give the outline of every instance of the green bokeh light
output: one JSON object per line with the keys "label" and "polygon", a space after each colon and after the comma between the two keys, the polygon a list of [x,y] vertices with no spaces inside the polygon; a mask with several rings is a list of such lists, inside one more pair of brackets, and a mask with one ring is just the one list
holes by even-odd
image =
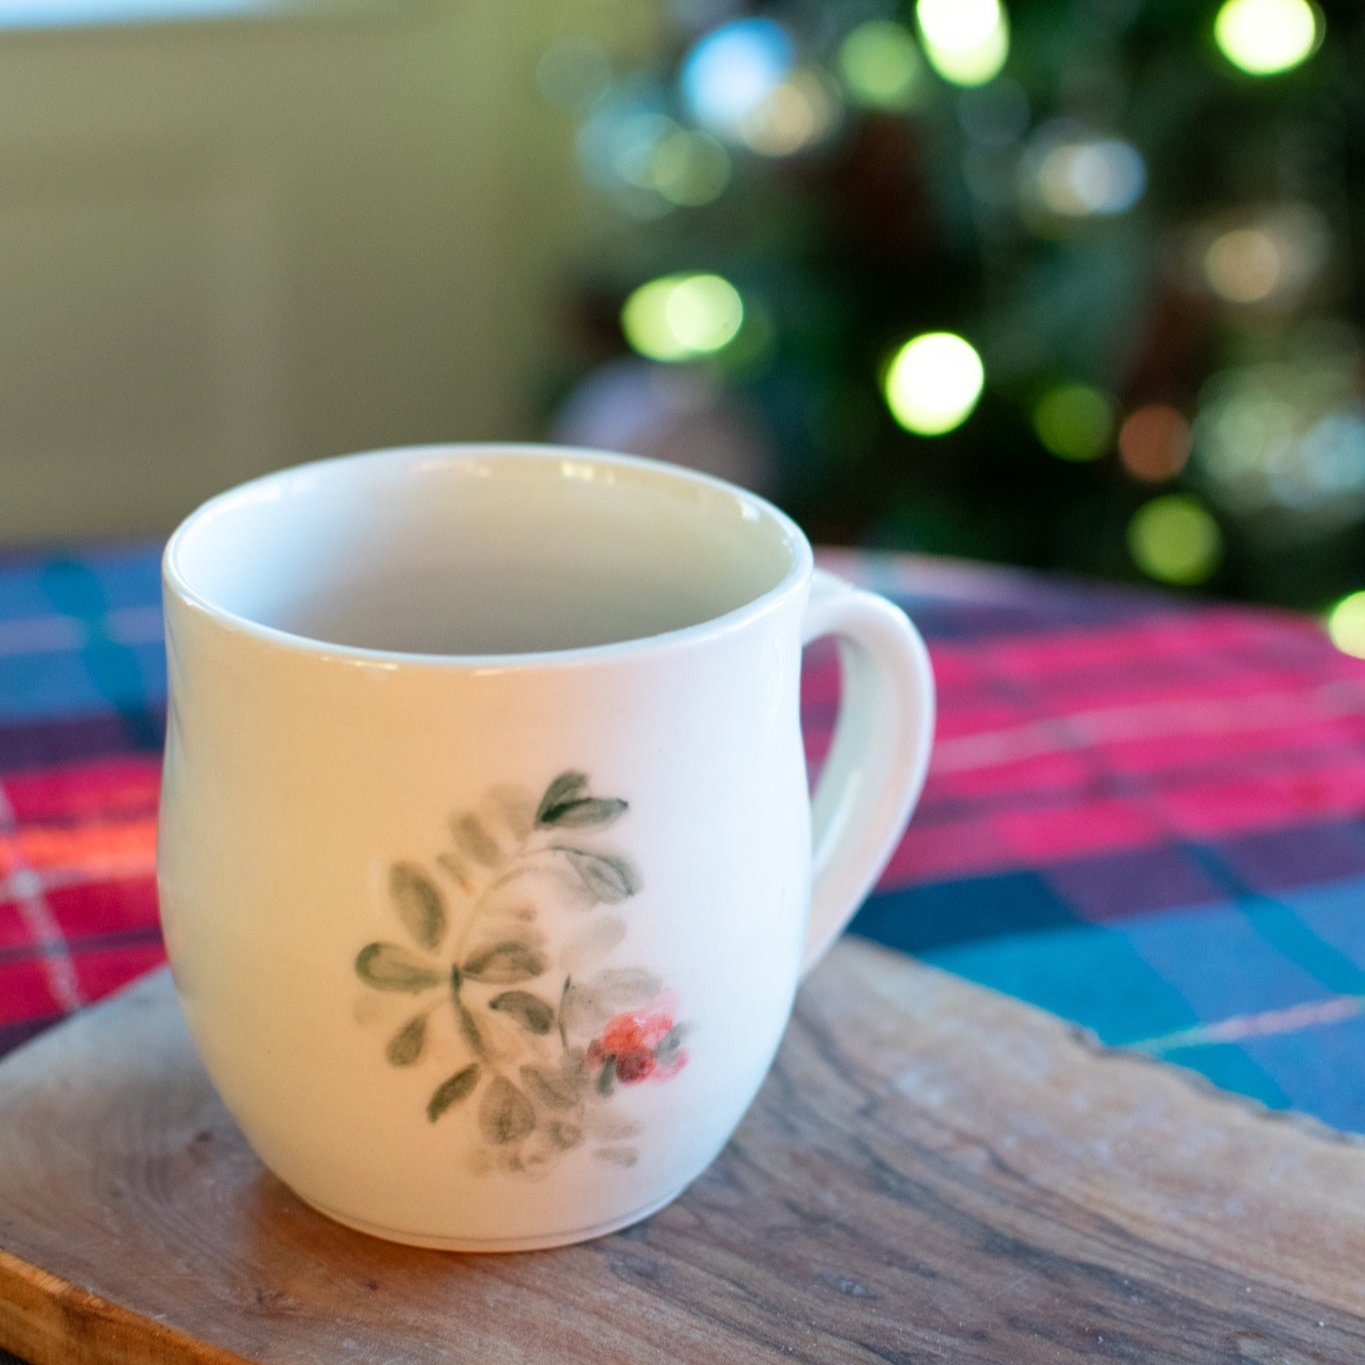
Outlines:
{"label": "green bokeh light", "polygon": [[694,359],[721,351],[738,334],[744,318],[743,300],[733,285],[719,275],[704,273],[683,273],[657,278],[637,288],[624,303],[621,316],[622,329],[630,346],[644,357],[669,363]]}
{"label": "green bokeh light", "polygon": [[1214,24],[1215,41],[1227,60],[1242,71],[1255,76],[1273,75],[1297,67],[1316,50],[1323,34],[1322,14],[1310,0],[1227,0],[1218,11]]}
{"label": "green bokeh light", "polygon": [[922,334],[906,342],[893,357],[883,382],[885,399],[895,419],[904,428],[918,435],[940,435],[960,426],[974,408],[984,387],[984,368],[978,352],[962,337],[946,332]]}
{"label": "green bokeh light", "polygon": [[1068,461],[1083,462],[1097,459],[1109,449],[1114,431],[1114,411],[1112,401],[1096,388],[1080,384],[1063,384],[1047,390],[1038,401],[1033,412],[1033,425],[1040,442],[1055,456]]}
{"label": "green bokeh light", "polygon": [[1343,652],[1358,658],[1365,659],[1365,589],[1350,594],[1337,603],[1328,615],[1327,624],[1328,633],[1336,647]]}
{"label": "green bokeh light", "polygon": [[1223,557],[1224,547],[1222,532],[1213,516],[1193,498],[1179,494],[1168,494],[1153,499],[1139,508],[1130,521],[1127,533],[1128,546],[1134,562],[1150,577],[1173,584],[1190,585],[1206,581],[1216,570]]}
{"label": "green bokeh light", "polygon": [[928,89],[928,73],[912,35],[901,25],[891,21],[873,20],[859,25],[848,34],[838,49],[837,66],[844,85],[852,99],[868,108],[890,111],[906,111],[920,103]]}
{"label": "green bokeh light", "polygon": [[1009,52],[1009,32],[1007,16],[999,0],[918,0],[916,14],[926,54],[934,67],[944,79],[961,86],[978,86],[990,82],[1003,68]]}

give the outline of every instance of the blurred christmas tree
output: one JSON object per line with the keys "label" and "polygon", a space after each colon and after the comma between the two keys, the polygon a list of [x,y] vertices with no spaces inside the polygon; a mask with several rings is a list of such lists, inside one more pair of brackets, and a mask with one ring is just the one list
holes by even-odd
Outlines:
{"label": "blurred christmas tree", "polygon": [[1031,0],[1006,9],[1000,0],[750,4],[673,0],[660,62],[628,69],[586,38],[556,43],[537,70],[543,96],[577,113],[582,170],[618,211],[618,229],[582,285],[580,313],[596,368],[576,377],[556,420],[560,437],[679,458],[756,485],[794,513],[816,537],[1158,580],[1319,608],[1365,586],[1365,388],[1362,384],[1365,9],[1323,13],[1311,0]]}

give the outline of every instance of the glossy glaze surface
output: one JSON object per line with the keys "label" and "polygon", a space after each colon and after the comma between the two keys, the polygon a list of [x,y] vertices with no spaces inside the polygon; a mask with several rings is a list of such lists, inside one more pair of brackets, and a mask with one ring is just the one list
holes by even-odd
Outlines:
{"label": "glossy glaze surface", "polygon": [[[211,502],[173,538],[165,559],[171,701],[158,871],[167,944],[190,1027],[214,1083],[263,1160],[309,1202],[403,1241],[496,1248],[573,1239],[647,1214],[712,1161],[759,1088],[784,1029],[799,976],[846,920],[880,866],[922,781],[932,715],[932,682],[912,628],[888,605],[822,576],[811,605],[810,549],[792,523],[751,495],[665,465],[580,452],[458,447],[355,456],[273,476]],[[635,639],[598,638],[612,611],[572,611],[573,575],[543,584],[529,619],[492,630],[485,607],[450,603],[440,635],[396,629],[397,650],[379,649],[373,589],[413,573],[437,574],[451,595],[472,577],[449,570],[477,555],[480,582],[535,582],[526,565],[549,548],[592,574],[624,579],[660,632]],[[848,639],[852,689],[817,815],[816,908],[798,697],[802,641],[833,630]],[[503,649],[440,654],[431,645],[480,638]],[[338,628],[310,634],[322,598]],[[390,614],[411,622],[414,603],[399,595]],[[636,528],[604,546],[604,527]],[[518,593],[492,595],[515,616]]]}

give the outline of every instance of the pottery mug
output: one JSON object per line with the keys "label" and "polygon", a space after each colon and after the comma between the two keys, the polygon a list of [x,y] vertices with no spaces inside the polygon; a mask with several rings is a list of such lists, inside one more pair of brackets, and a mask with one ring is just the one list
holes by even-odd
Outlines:
{"label": "pottery mug", "polygon": [[[591,1238],[641,1219],[677,1196],[717,1155],[759,1089],[785,1028],[797,983],[841,930],[887,859],[924,779],[932,733],[933,681],[922,641],[896,606],[813,568],[811,547],[793,521],[758,497],[709,477],[644,459],[553,447],[475,445],[402,449],[333,459],[269,475],[210,500],[175,531],[163,558],[171,700],[157,859],[162,918],[176,988],[210,1080],[266,1166],[317,1210],[369,1234],[425,1246],[480,1251],[531,1249]],[[841,643],[845,685],[834,745],[810,808],[798,712],[802,644],[830,633]]]}

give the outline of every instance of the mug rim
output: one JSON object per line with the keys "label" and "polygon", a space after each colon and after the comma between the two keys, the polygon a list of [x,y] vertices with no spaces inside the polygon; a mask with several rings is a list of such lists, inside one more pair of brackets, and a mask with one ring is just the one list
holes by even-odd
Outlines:
{"label": "mug rim", "polygon": [[[296,655],[330,661],[443,669],[506,669],[578,666],[619,661],[635,656],[675,651],[731,635],[775,610],[810,581],[815,562],[810,541],[794,520],[765,498],[724,479],[680,465],[638,455],[552,443],[491,441],[439,443],[389,447],[321,458],[274,470],[226,489],[198,505],[173,530],[162,554],[161,571],[164,592],[207,617],[221,628]],[[691,625],[603,644],[510,653],[445,653],[381,649],[341,644],[267,625],[219,604],[192,586],[178,559],[190,537],[213,519],[253,501],[271,498],[278,487],[307,476],[351,465],[400,459],[409,462],[530,459],[587,461],[593,465],[631,469],[663,482],[704,488],[727,497],[746,510],[746,519],[766,521],[776,529],[789,562],[779,582],[738,606]]]}

